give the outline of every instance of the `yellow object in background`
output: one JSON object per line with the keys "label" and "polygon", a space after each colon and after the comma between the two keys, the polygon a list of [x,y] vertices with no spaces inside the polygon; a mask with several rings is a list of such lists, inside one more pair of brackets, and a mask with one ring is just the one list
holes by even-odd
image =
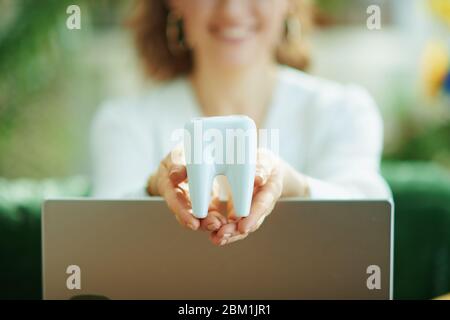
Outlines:
{"label": "yellow object in background", "polygon": [[434,97],[439,93],[442,87],[445,78],[449,70],[449,54],[446,47],[443,43],[439,42],[430,42],[426,47],[423,54],[422,59],[422,67],[423,79],[426,92],[429,96]]}
{"label": "yellow object in background", "polygon": [[450,293],[443,295],[436,298],[433,300],[450,300]]}
{"label": "yellow object in background", "polygon": [[432,10],[434,14],[435,14],[444,20],[450,27],[450,0],[429,0],[429,3]]}

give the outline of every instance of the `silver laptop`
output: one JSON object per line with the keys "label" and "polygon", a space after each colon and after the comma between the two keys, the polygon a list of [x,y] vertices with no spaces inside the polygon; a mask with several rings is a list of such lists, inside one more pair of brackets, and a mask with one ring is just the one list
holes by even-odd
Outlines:
{"label": "silver laptop", "polygon": [[42,227],[43,262],[43,295],[45,299],[105,298],[110,299],[367,299],[392,299],[393,270],[393,205],[387,201],[315,201],[281,200],[258,231],[241,241],[222,247],[215,246],[210,243],[205,232],[186,230],[179,226],[173,215],[161,199],[117,200],[62,199],[46,201],[43,206]]}

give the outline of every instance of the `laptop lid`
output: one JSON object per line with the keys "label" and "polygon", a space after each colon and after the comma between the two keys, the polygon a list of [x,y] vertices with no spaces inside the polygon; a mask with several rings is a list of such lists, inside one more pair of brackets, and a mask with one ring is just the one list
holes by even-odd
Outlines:
{"label": "laptop lid", "polygon": [[323,201],[281,200],[260,229],[241,241],[220,248],[209,243],[206,232],[183,229],[161,199],[122,200],[61,199],[46,201],[43,206],[42,227],[43,261],[43,287],[44,299],[68,299],[85,296],[106,297],[112,299],[387,299],[392,298],[392,259],[393,223],[392,204],[387,201]]}

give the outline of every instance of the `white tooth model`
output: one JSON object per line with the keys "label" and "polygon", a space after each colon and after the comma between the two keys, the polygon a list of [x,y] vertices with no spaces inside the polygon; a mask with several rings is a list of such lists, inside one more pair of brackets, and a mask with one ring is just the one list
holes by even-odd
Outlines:
{"label": "white tooth model", "polygon": [[198,218],[203,218],[207,216],[213,182],[214,178],[219,175],[225,175],[229,183],[236,216],[241,217],[248,216],[252,199],[256,165],[257,137],[256,125],[252,119],[246,116],[235,115],[229,116],[195,118],[185,124],[184,139],[184,144],[190,197],[194,216]]}

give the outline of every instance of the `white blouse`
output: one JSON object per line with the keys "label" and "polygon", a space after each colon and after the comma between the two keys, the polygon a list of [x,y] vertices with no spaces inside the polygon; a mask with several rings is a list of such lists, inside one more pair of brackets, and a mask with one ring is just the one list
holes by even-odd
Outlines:
{"label": "white blouse", "polygon": [[[280,143],[278,152],[279,156],[300,172],[308,176],[312,199],[358,199],[369,198],[386,199],[392,197],[389,188],[379,173],[379,168],[383,142],[383,124],[376,105],[368,93],[363,89],[354,85],[342,85],[312,76],[290,68],[279,66],[278,81],[266,120],[262,128],[279,130]],[[141,196],[145,195],[145,186],[148,178],[157,168],[160,162],[176,144],[172,139],[172,133],[176,130],[184,127],[185,122],[194,117],[202,116],[190,83],[186,78],[179,78],[168,83],[162,84],[139,97],[108,102],[101,107],[93,122],[91,136],[91,148],[93,167],[93,178],[94,196],[105,198],[125,197],[130,195]]]}

